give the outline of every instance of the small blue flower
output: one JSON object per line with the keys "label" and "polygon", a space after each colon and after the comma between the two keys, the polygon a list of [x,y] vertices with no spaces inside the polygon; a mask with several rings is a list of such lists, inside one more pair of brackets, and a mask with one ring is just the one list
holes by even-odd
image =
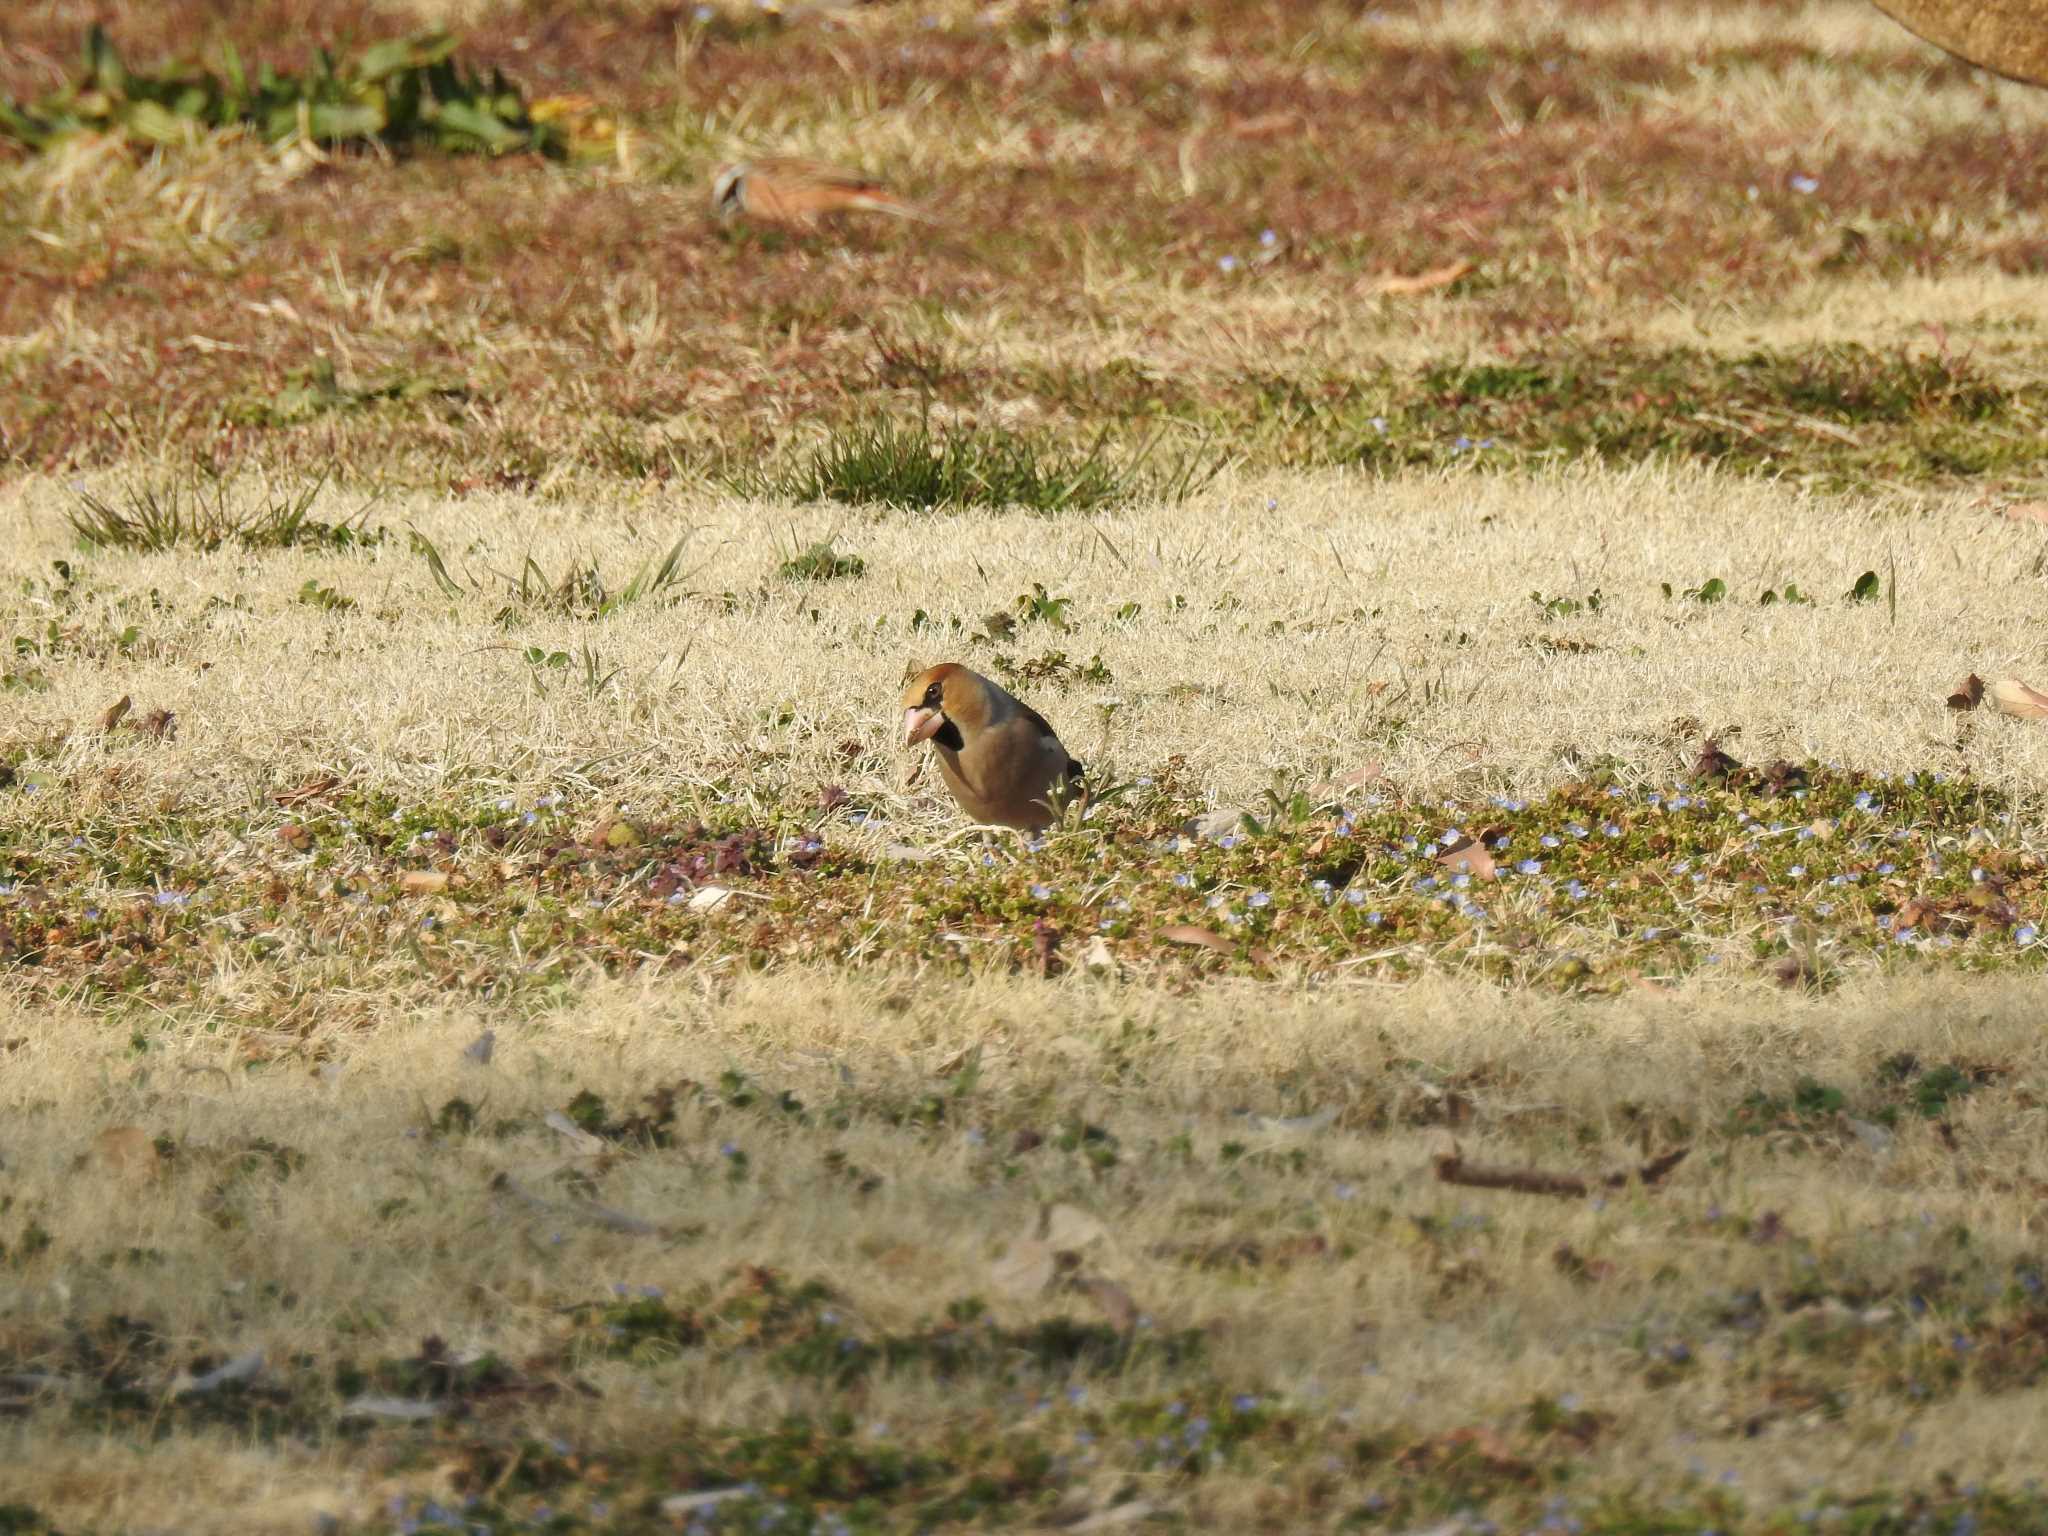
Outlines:
{"label": "small blue flower", "polygon": [[1895,867],[1891,862],[1886,862],[1879,865],[1876,872],[1880,875],[1889,875],[1893,873]]}
{"label": "small blue flower", "polygon": [[1226,850],[1235,848],[1241,839],[1233,833],[1221,837],[1216,841],[1219,847]]}
{"label": "small blue flower", "polygon": [[1239,259],[1233,255],[1226,255],[1219,259],[1218,264],[1219,269],[1226,274],[1234,272],[1239,265]]}
{"label": "small blue flower", "polygon": [[1804,876],[1806,872],[1804,865],[1795,865],[1790,867],[1787,873],[1790,878],[1799,878]]}
{"label": "small blue flower", "polygon": [[1388,429],[1386,418],[1382,416],[1375,416],[1370,419],[1370,425],[1378,432],[1384,435]]}
{"label": "small blue flower", "polygon": [[1048,899],[1052,893],[1052,888],[1048,885],[1041,883],[1034,883],[1030,888],[1030,894],[1034,899],[1042,901]]}
{"label": "small blue flower", "polygon": [[1561,846],[1560,838],[1553,834],[1544,834],[1540,840],[1540,845],[1547,849],[1554,849]]}
{"label": "small blue flower", "polygon": [[1789,184],[1794,191],[1804,195],[1809,195],[1818,190],[1820,184],[1818,180],[1802,173],[1795,173],[1789,177]]}
{"label": "small blue flower", "polygon": [[1247,1413],[1253,1411],[1258,1405],[1258,1397],[1253,1394],[1238,1394],[1233,1401],[1233,1408],[1240,1413]]}
{"label": "small blue flower", "polygon": [[1270,248],[1277,244],[1277,234],[1273,229],[1267,228],[1261,232],[1259,239],[1262,246]]}
{"label": "small blue flower", "polygon": [[1611,839],[1617,839],[1624,835],[1617,823],[1609,822],[1602,826],[1603,835]]}
{"label": "small blue flower", "polygon": [[721,1156],[731,1159],[739,1154],[740,1149],[736,1143],[728,1141],[721,1144],[719,1151]]}
{"label": "small blue flower", "polygon": [[2016,929],[2014,936],[2016,944],[2024,947],[2035,943],[2038,937],[2038,931],[2036,925],[2030,923],[2022,925]]}
{"label": "small blue flower", "polygon": [[1539,860],[1532,858],[1525,858],[1515,866],[1518,872],[1526,876],[1533,876],[1541,873],[1542,865]]}
{"label": "small blue flower", "polygon": [[1575,822],[1567,826],[1566,831],[1568,835],[1576,839],[1585,839],[1589,834],[1589,830],[1583,825]]}
{"label": "small blue flower", "polygon": [[1249,898],[1249,905],[1254,908],[1262,908],[1268,906],[1271,900],[1269,893],[1263,890],[1252,892]]}

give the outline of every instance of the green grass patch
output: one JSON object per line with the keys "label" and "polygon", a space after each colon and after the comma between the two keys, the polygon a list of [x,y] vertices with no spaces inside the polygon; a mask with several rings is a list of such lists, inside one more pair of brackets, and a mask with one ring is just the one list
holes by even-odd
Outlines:
{"label": "green grass patch", "polygon": [[822,501],[924,510],[1014,506],[1045,514],[1090,510],[1151,497],[1182,501],[1222,467],[1189,454],[1176,466],[1156,470],[1149,466],[1156,437],[1126,461],[1111,454],[1107,432],[1084,449],[1064,447],[1053,438],[989,426],[941,428],[880,417],[843,427],[799,464],[772,472],[739,477],[732,482],[743,492],[806,502]]}
{"label": "green grass patch", "polygon": [[303,548],[338,550],[376,546],[385,538],[385,530],[367,525],[370,501],[340,523],[315,519],[311,511],[327,478],[323,475],[294,493],[264,493],[247,507],[236,506],[230,483],[221,479],[195,485],[135,486],[119,491],[111,501],[81,489],[66,514],[74,531],[86,545],[102,549],[150,552],[187,548],[209,553],[229,545],[248,550]]}
{"label": "green grass patch", "polygon": [[[26,991],[166,1005],[200,996],[225,955],[254,975],[287,935],[339,975],[364,966],[424,984],[480,986],[501,997],[577,963],[627,971],[677,954],[749,964],[899,962],[951,971],[973,966],[1058,971],[1096,937],[1123,963],[1164,976],[1268,975],[1289,967],[1398,979],[1445,970],[1565,992],[1611,992],[1706,970],[1768,974],[1787,986],[1828,988],[1853,969],[2036,967],[2048,951],[2048,871],[2019,810],[1969,783],[1923,774],[1885,781],[1806,764],[1751,771],[1714,760],[1703,783],[1649,791],[1596,780],[1529,802],[1499,799],[1416,807],[1385,800],[1342,809],[1278,795],[1237,833],[1197,840],[1180,829],[1197,805],[1154,786],[1125,785],[1091,815],[1015,858],[893,862],[820,837],[812,805],[741,812],[712,799],[695,819],[608,820],[599,833],[573,834],[569,802],[402,805],[386,796],[348,796],[300,813],[288,867],[262,856],[227,871],[194,851],[205,839],[157,826],[18,828],[0,847],[0,882],[37,895],[0,911],[0,943]],[[707,881],[747,890],[747,923],[707,920],[687,898]],[[408,877],[436,867],[449,873],[443,908],[422,928]],[[221,826],[243,847],[285,853],[268,822],[230,815]],[[52,792],[52,772],[23,757],[8,795]],[[224,936],[215,913],[246,911],[246,936]],[[1924,1101],[1946,1104],[1968,1089],[1935,1078]],[[384,923],[414,931],[400,950],[377,938]]]}
{"label": "green grass patch", "polygon": [[75,80],[31,103],[0,97],[0,136],[38,151],[79,133],[117,133],[142,146],[183,144],[201,133],[246,126],[273,143],[299,134],[326,145],[375,142],[391,147],[492,154],[525,151],[561,158],[569,144],[561,129],[535,119],[521,91],[495,69],[482,73],[456,61],[457,38],[439,31],[374,45],[342,62],[321,48],[303,73],[279,73],[266,64],[248,72],[232,44],[224,45],[218,73],[174,59],[147,70],[129,67],[104,29],[95,24],[86,37],[82,70]]}
{"label": "green grass patch", "polygon": [[866,563],[858,554],[840,553],[830,539],[814,543],[783,561],[777,569],[778,576],[785,581],[812,582],[857,578],[865,573]]}

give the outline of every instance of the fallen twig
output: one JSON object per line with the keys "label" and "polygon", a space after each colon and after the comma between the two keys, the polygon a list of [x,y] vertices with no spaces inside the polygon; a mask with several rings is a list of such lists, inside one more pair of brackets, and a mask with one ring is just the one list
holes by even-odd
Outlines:
{"label": "fallen twig", "polygon": [[1449,1152],[1439,1155],[1435,1161],[1437,1177],[1443,1182],[1469,1187],[1499,1189],[1569,1198],[1585,1198],[1599,1188],[1622,1188],[1636,1182],[1652,1188],[1689,1155],[1690,1147],[1681,1147],[1665,1152],[1640,1167],[1591,1178],[1536,1169],[1468,1164],[1454,1142]]}

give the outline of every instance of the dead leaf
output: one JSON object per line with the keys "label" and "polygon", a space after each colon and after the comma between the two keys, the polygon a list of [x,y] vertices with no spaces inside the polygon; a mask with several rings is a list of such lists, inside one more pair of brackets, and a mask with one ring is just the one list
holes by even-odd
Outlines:
{"label": "dead leaf", "polygon": [[1034,963],[1039,974],[1044,977],[1052,977],[1060,967],[1056,952],[1061,938],[1060,930],[1044,918],[1039,918],[1034,925],[1033,946]]}
{"label": "dead leaf", "polygon": [[160,1168],[161,1159],[152,1137],[142,1128],[130,1125],[107,1128],[95,1138],[95,1150],[102,1166],[136,1183],[154,1176]]}
{"label": "dead leaf", "polygon": [[1951,690],[1946,700],[1947,707],[1952,710],[1965,711],[1975,709],[1983,699],[1984,685],[1980,676],[1973,673],[1967,676]]}
{"label": "dead leaf", "polygon": [[1028,1299],[1040,1295],[1050,1286],[1057,1268],[1054,1246],[1048,1242],[1027,1238],[1011,1242],[1003,1256],[992,1264],[990,1270],[991,1283],[1001,1292],[1015,1299]]}
{"label": "dead leaf", "polygon": [[1095,1242],[1106,1239],[1109,1234],[1105,1224],[1089,1213],[1073,1205],[1056,1204],[1047,1212],[1045,1220],[1045,1240],[1055,1252],[1076,1252]]}
{"label": "dead leaf", "polygon": [[1242,823],[1245,813],[1242,807],[1227,806],[1213,809],[1184,823],[1181,828],[1183,835],[1200,839],[1213,840],[1235,833]]}
{"label": "dead leaf", "polygon": [[2031,501],[2008,505],[2003,511],[2003,515],[2007,520],[2048,524],[2048,501]]}
{"label": "dead leaf", "polygon": [[437,894],[448,890],[451,878],[447,872],[427,870],[406,871],[400,878],[400,889],[409,894]]}
{"label": "dead leaf", "polygon": [[1339,781],[1341,787],[1354,788],[1365,788],[1383,780],[1385,776],[1383,761],[1375,758]]}
{"label": "dead leaf", "polygon": [[303,852],[309,849],[312,843],[311,833],[300,823],[289,823],[278,828],[276,835],[279,842],[294,851]]}
{"label": "dead leaf", "polygon": [[1992,683],[1986,691],[1992,708],[1999,713],[2026,719],[2048,719],[2048,696],[2017,679],[2005,678]]}
{"label": "dead leaf", "polygon": [[1517,1479],[1532,1475],[1533,1468],[1516,1456],[1497,1431],[1483,1427],[1454,1429],[1411,1444],[1396,1457],[1395,1465],[1403,1471],[1424,1472],[1459,1465],[1471,1468],[1475,1465],[1493,1473]]}
{"label": "dead leaf", "polygon": [[1103,1313],[1110,1326],[1122,1332],[1129,1332],[1135,1328],[1139,1317],[1139,1310],[1134,1300],[1125,1288],[1113,1282],[1097,1278],[1081,1278],[1074,1281],[1074,1289],[1089,1298]]}
{"label": "dead leaf", "polygon": [[177,717],[173,712],[159,708],[151,711],[139,722],[133,724],[130,728],[155,740],[162,741],[175,738]]}
{"label": "dead leaf", "polygon": [[578,1152],[585,1155],[597,1155],[607,1151],[607,1143],[574,1123],[561,1111],[551,1109],[544,1114],[543,1123],[562,1137]]}
{"label": "dead leaf", "polygon": [[99,730],[103,733],[112,733],[132,708],[132,697],[124,695],[106,710],[100,719]]}
{"label": "dead leaf", "polygon": [[689,911],[703,913],[717,912],[729,903],[734,894],[731,889],[715,885],[707,885],[698,889],[690,898],[686,906]]}
{"label": "dead leaf", "polygon": [[1453,874],[1464,873],[1475,879],[1495,879],[1498,875],[1496,864],[1483,844],[1475,839],[1466,836],[1437,856],[1437,861]]}
{"label": "dead leaf", "polygon": [[1241,140],[1256,141],[1285,135],[1295,131],[1301,122],[1300,113],[1290,110],[1281,110],[1233,120],[1228,127],[1231,136]]}
{"label": "dead leaf", "polygon": [[1384,273],[1372,282],[1371,291],[1381,295],[1399,296],[1416,294],[1448,286],[1473,271],[1473,264],[1470,260],[1459,259],[1444,265],[1411,275]]}
{"label": "dead leaf", "polygon": [[326,776],[321,778],[308,781],[292,789],[281,792],[272,797],[274,802],[282,807],[290,808],[310,800],[323,797],[341,785],[342,780],[334,776]]}
{"label": "dead leaf", "polygon": [[1615,1265],[1610,1261],[1579,1254],[1567,1244],[1560,1243],[1552,1253],[1553,1266],[1569,1279],[1582,1284],[1593,1283],[1611,1278],[1615,1271]]}
{"label": "dead leaf", "polygon": [[1188,924],[1174,924],[1157,930],[1155,937],[1162,942],[1180,945],[1199,946],[1222,952],[1229,952],[1233,947],[1228,940],[1212,930]]}

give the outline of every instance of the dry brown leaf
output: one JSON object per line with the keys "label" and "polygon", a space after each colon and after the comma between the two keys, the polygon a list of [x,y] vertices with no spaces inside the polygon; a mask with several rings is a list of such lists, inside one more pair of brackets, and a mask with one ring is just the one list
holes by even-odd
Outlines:
{"label": "dry brown leaf", "polygon": [[1991,683],[1985,691],[1992,707],[1996,712],[2023,719],[2048,719],[2048,695],[2015,678],[2004,678]]}
{"label": "dry brown leaf", "polygon": [[151,711],[138,722],[133,723],[130,728],[159,741],[174,739],[176,734],[176,714],[165,709],[159,708]]}
{"label": "dry brown leaf", "polygon": [[276,835],[279,842],[295,851],[306,851],[312,845],[312,837],[307,828],[298,823],[288,823],[278,828]]}
{"label": "dry brown leaf", "polygon": [[1221,952],[1228,952],[1233,948],[1229,941],[1212,930],[1188,924],[1175,924],[1158,929],[1154,937],[1163,942],[1179,945],[1206,947]]}
{"label": "dry brown leaf", "polygon": [[1979,676],[1973,673],[1967,676],[1952,689],[1945,700],[1949,709],[1963,711],[1975,709],[1981,702],[1984,694],[1984,684]]}
{"label": "dry brown leaf", "polygon": [[133,1181],[139,1182],[153,1176],[160,1167],[161,1159],[153,1140],[144,1129],[134,1126],[116,1126],[103,1131],[95,1138],[95,1152],[102,1166]]}
{"label": "dry brown leaf", "polygon": [[104,712],[99,723],[99,729],[103,734],[113,732],[132,708],[132,696],[124,695]]}
{"label": "dry brown leaf", "polygon": [[2031,501],[2007,505],[2002,514],[2007,520],[2048,524],[2048,501]]}
{"label": "dry brown leaf", "polygon": [[308,781],[292,789],[278,793],[271,798],[278,806],[290,808],[306,801],[323,797],[341,785],[342,780],[334,776],[326,776],[321,778]]}
{"label": "dry brown leaf", "polygon": [[1372,283],[1372,291],[1381,295],[1412,295],[1448,286],[1473,271],[1473,262],[1461,259],[1412,275],[1388,273],[1380,276]]}
{"label": "dry brown leaf", "polygon": [[1290,110],[1281,110],[1233,120],[1229,127],[1230,136],[1242,140],[1261,140],[1279,136],[1295,131],[1301,122],[1300,113]]}
{"label": "dry brown leaf", "polygon": [[1134,1300],[1125,1288],[1113,1282],[1099,1278],[1085,1277],[1074,1281],[1074,1289],[1087,1296],[1101,1311],[1111,1327],[1123,1332],[1129,1332],[1135,1328],[1139,1317],[1139,1310]]}
{"label": "dry brown leaf", "polygon": [[1453,874],[1464,873],[1475,879],[1492,879],[1498,876],[1497,866],[1488,850],[1477,840],[1466,837],[1439,855],[1437,861]]}
{"label": "dry brown leaf", "polygon": [[401,890],[409,894],[436,894],[444,892],[448,889],[451,877],[447,872],[425,870],[405,872],[400,879]]}

